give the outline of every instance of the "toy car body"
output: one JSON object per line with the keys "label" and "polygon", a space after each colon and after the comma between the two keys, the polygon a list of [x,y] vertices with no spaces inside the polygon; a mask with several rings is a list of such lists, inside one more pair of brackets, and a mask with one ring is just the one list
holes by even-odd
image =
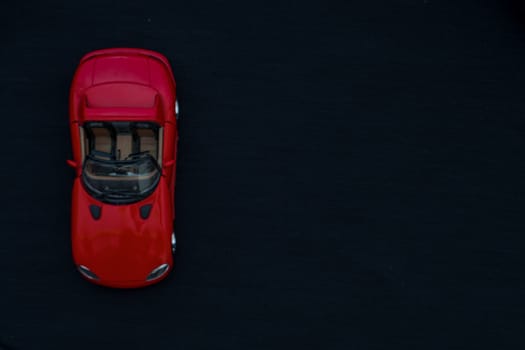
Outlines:
{"label": "toy car body", "polygon": [[67,162],[76,170],[72,193],[71,234],[73,259],[82,276],[93,283],[118,288],[132,288],[145,286],[158,282],[167,276],[173,267],[173,255],[176,243],[173,229],[175,214],[174,202],[178,132],[177,128],[178,110],[175,81],[168,59],[157,52],[141,49],[118,48],[100,50],[89,53],[82,58],[74,76],[70,92],[70,126],[73,154],[73,159]]}

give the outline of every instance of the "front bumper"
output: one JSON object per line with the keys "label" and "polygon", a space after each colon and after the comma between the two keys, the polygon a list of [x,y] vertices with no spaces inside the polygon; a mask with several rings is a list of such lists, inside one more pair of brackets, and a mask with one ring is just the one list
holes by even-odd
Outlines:
{"label": "front bumper", "polygon": [[141,280],[128,280],[120,281],[99,279],[99,280],[88,279],[88,278],[79,273],[82,277],[84,279],[94,284],[106,287],[122,289],[132,289],[146,287],[160,282],[166,278],[170,274],[172,267],[170,267],[163,275],[156,279],[151,281]]}
{"label": "front bumper", "polygon": [[[170,274],[173,267],[173,262],[168,264],[162,264],[168,266],[166,270],[161,275],[156,278],[151,280],[147,280],[148,276],[143,279],[123,280],[113,280],[105,278],[101,278],[83,265],[78,265],[77,264],[77,269],[80,276],[85,280],[97,285],[113,288],[121,288],[125,289],[138,288],[146,287],[147,286],[158,283],[166,278]],[[80,270],[80,266],[84,266],[90,273],[89,275],[84,273]],[[92,273],[96,278],[90,277]]]}

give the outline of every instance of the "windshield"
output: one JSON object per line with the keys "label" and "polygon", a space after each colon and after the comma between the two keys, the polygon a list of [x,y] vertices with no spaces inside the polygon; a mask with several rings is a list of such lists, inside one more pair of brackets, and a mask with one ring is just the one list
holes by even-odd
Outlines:
{"label": "windshield", "polygon": [[127,160],[108,160],[104,153],[99,151],[93,151],[85,159],[82,178],[86,189],[92,196],[104,202],[120,204],[136,202],[144,198],[152,193],[157,185],[161,175],[159,166],[154,158],[147,151],[128,155]]}

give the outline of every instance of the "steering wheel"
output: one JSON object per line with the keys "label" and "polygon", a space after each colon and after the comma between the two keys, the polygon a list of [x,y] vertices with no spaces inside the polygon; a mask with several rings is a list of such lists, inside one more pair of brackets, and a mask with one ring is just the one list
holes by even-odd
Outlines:
{"label": "steering wheel", "polygon": [[144,156],[145,155],[149,155],[150,151],[148,150],[146,151],[138,152],[129,154],[125,159],[126,160],[131,160],[140,158]]}
{"label": "steering wheel", "polygon": [[90,155],[92,155],[98,158],[107,158],[111,160],[115,160],[116,159],[114,155],[111,153],[106,152],[93,149],[92,151],[91,149]]}

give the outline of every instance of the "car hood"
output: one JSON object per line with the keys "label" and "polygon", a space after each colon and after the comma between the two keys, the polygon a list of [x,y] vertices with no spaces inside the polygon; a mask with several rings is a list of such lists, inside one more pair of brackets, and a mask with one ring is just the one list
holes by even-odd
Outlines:
{"label": "car hood", "polygon": [[[101,281],[121,282],[144,281],[152,270],[162,264],[167,263],[172,266],[172,259],[170,238],[173,227],[170,213],[171,207],[167,185],[162,177],[155,192],[146,199],[139,202],[127,205],[118,205],[106,204],[92,198],[84,189],[78,177],[73,187],[72,224],[72,234],[73,254],[76,264],[86,266],[99,277]],[[150,206],[149,215],[145,218],[146,209]],[[141,216],[141,207],[143,211]]]}

